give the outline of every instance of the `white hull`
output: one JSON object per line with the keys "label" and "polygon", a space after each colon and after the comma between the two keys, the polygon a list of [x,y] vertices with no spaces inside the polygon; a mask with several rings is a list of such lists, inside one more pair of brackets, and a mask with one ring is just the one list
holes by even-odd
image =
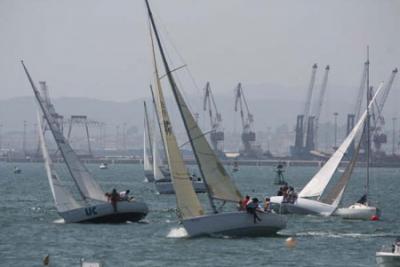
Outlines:
{"label": "white hull", "polygon": [[345,208],[339,208],[334,214],[335,216],[339,216],[346,219],[347,219],[370,220],[372,216],[376,215],[380,215],[378,213],[378,209],[375,207],[368,206],[361,204],[357,203]]}
{"label": "white hull", "polygon": [[189,236],[192,237],[208,235],[216,235],[241,236],[271,236],[276,235],[278,231],[283,230],[286,226],[286,218],[281,215],[273,213],[256,213],[261,220],[254,223],[253,215],[246,212],[228,212],[218,214],[206,215],[183,220],[182,223]]}
{"label": "white hull", "polygon": [[[170,181],[163,181],[157,182],[156,180],[155,185],[156,189],[159,194],[175,194],[175,193],[172,182]],[[192,182],[193,186],[193,187],[196,193],[204,193],[207,191],[203,182],[194,181]]]}
{"label": "white hull", "polygon": [[138,221],[146,216],[148,212],[148,208],[146,204],[142,202],[132,201],[121,201],[117,203],[117,211],[115,212],[113,207],[111,203],[104,203],[87,207],[84,207],[58,213],[64,219],[66,223],[83,223],[87,222],[98,223],[123,223],[127,221]]}
{"label": "white hull", "polygon": [[272,208],[276,211],[282,213],[288,213],[306,215],[314,215],[329,216],[336,210],[336,206],[323,203],[315,200],[303,198],[298,197],[294,203],[282,203],[283,197],[281,196],[275,196],[270,198]]}
{"label": "white hull", "polygon": [[376,261],[379,267],[396,267],[400,266],[400,254],[397,254],[389,252],[377,252],[376,255]]}

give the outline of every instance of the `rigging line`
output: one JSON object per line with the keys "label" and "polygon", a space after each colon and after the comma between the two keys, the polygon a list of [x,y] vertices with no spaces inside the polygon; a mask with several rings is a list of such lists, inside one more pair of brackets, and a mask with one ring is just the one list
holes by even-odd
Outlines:
{"label": "rigging line", "polygon": [[[153,18],[155,13],[159,23],[157,24],[160,25],[162,29],[161,33],[162,37],[163,41],[170,44],[176,54],[183,65],[187,65],[186,60],[185,62],[184,58],[179,52],[173,40],[172,36],[167,29],[164,22],[157,12],[152,11],[153,13]],[[194,86],[196,90],[195,91],[199,98],[202,96],[198,94],[201,92],[197,83],[192,73],[188,67],[185,68],[188,74],[190,79]],[[185,91],[183,86],[178,77],[175,77],[182,92],[186,100],[187,98],[188,100],[187,94]],[[167,50],[165,52],[170,63],[173,63],[169,54]],[[189,106],[192,110],[196,110],[198,109],[193,109],[189,104]]]}
{"label": "rigging line", "polygon": [[210,133],[214,132],[216,131],[212,129],[212,130],[206,132],[200,135],[188,140],[189,141],[184,142],[183,144],[179,146],[180,149],[184,147],[184,146],[188,144],[192,141],[197,139]]}

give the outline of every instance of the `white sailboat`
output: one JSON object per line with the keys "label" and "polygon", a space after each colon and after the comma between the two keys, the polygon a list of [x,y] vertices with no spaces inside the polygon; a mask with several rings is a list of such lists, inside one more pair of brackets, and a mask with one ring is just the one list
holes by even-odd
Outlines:
{"label": "white sailboat", "polygon": [[[374,99],[370,99],[369,74],[369,52],[367,47],[366,77],[367,97],[366,126],[365,128],[367,145],[366,150],[367,164],[366,168],[366,172],[365,191],[363,196],[355,203],[345,208],[339,208],[334,214],[347,219],[372,220],[378,220],[380,215],[380,210],[376,207],[370,206],[368,201],[369,187],[369,182],[370,154],[370,115],[371,103],[373,103]],[[377,89],[380,90],[380,88]]]}
{"label": "white sailboat", "polygon": [[151,131],[150,126],[149,118],[147,109],[146,102],[144,102],[144,126],[143,147],[143,165],[144,171],[145,181],[150,182],[154,182],[153,167],[153,158],[151,157],[152,149]]}
{"label": "white sailboat", "polygon": [[108,202],[106,197],[100,186],[95,180],[73,150],[61,131],[60,125],[54,117],[54,112],[48,109],[43,98],[37,89],[27,69],[22,61],[21,62],[35,95],[39,107],[54,139],[72,178],[80,194],[82,204],[78,203],[67,189],[63,185],[53,167],[45,142],[42,120],[39,117],[39,134],[41,142],[41,147],[45,163],[45,167],[51,189],[59,215],[68,223],[84,222],[101,223],[122,223],[128,221],[137,221],[145,217],[148,211],[146,203],[135,201],[118,201],[115,206]]}
{"label": "white sailboat", "polygon": [[[154,182],[156,189],[159,194],[175,194],[170,174],[169,167],[164,165],[160,153],[160,149],[161,145],[164,149],[165,152],[165,146],[161,139],[160,141],[159,135],[162,135],[161,131],[160,120],[158,116],[157,108],[152,88],[150,87],[152,94],[153,101],[156,118],[155,123],[155,128],[159,129],[159,131],[153,130],[153,154],[152,152],[153,159],[153,172]],[[205,185],[203,181],[200,177],[198,178],[192,175],[191,178],[194,189],[196,193],[205,193],[206,191]]]}
{"label": "white sailboat", "polygon": [[[153,49],[153,57],[155,69],[156,91],[155,97],[162,127],[162,136],[166,145],[166,150],[176,197],[180,220],[189,236],[195,236],[219,234],[238,236],[265,236],[274,235],[280,230],[286,227],[286,220],[284,216],[268,212],[259,214],[261,221],[256,223],[253,220],[253,215],[240,211],[224,212],[220,210],[225,202],[237,204],[241,199],[241,194],[208,143],[185,102],[177,86],[165,56],[148,1],[145,0],[149,18],[168,80],[176,101],[200,171],[207,189],[207,193],[213,212],[212,214],[206,214],[195,192],[177,143],[166,107],[157,69],[157,64],[154,49],[152,32],[151,37]],[[223,201],[222,205],[219,210],[216,205],[216,200]]]}
{"label": "white sailboat", "polygon": [[[346,181],[341,193],[336,195],[336,198],[326,203],[321,201],[321,197],[333,176],[347,150],[354,140],[357,135],[363,127],[365,121],[367,116],[367,111],[365,111],[355,126],[343,142],[331,157],[298,194],[298,198],[293,202],[286,202],[283,196],[275,196],[270,198],[272,206],[273,206],[283,212],[299,214],[312,214],[326,216],[332,215],[336,210],[342,198],[348,179]],[[383,86],[383,84],[381,84],[376,92],[369,105],[369,107],[372,105]],[[345,171],[344,175],[347,175]]]}

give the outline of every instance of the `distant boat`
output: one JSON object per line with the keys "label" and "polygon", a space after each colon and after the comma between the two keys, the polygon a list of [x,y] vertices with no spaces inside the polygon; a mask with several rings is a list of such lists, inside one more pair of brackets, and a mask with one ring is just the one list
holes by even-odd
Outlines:
{"label": "distant boat", "polygon": [[376,261],[379,267],[396,267],[400,266],[400,238],[397,238],[395,242],[392,244],[391,248],[385,247],[383,247],[381,251],[377,252],[376,253]]}
{"label": "distant boat", "polygon": [[176,139],[163,96],[160,79],[157,70],[155,81],[156,85],[155,96],[161,123],[162,135],[166,148],[166,152],[176,196],[179,219],[190,237],[219,234],[231,236],[266,236],[275,235],[280,230],[286,227],[286,218],[278,214],[267,212],[258,214],[261,221],[255,223],[253,215],[246,212],[237,210],[223,211],[225,205],[237,205],[242,199],[242,195],[233,182],[197,124],[184,99],[178,87],[167,61],[148,1],[146,0],[146,5],[152,29],[151,38],[154,65],[157,66],[153,40],[154,33],[167,78],[185,127],[196,161],[205,184],[212,211],[212,214],[206,214],[195,192]]}
{"label": "distant boat", "polygon": [[[148,209],[145,203],[137,201],[118,201],[120,196],[116,197],[115,204],[109,203],[105,194],[98,183],[94,179],[91,174],[72,149],[68,141],[62,134],[60,125],[54,117],[54,112],[48,109],[43,98],[37,89],[28,71],[23,62],[21,62],[34,92],[34,94],[43,116],[38,115],[39,137],[46,171],[49,183],[58,213],[67,223],[82,223],[86,222],[97,223],[122,223],[128,221],[137,221],[143,218],[147,215]],[[64,185],[55,171],[50,157],[47,148],[44,135],[44,124],[43,117],[53,137],[70,174],[81,197],[79,202],[75,199],[71,193]]]}
{"label": "distant boat", "polygon": [[14,174],[18,174],[22,173],[22,170],[16,166],[15,165],[13,172]]}
{"label": "distant boat", "polygon": [[[286,201],[283,196],[275,196],[270,198],[273,207],[283,212],[301,214],[310,214],[326,216],[330,216],[334,214],[338,207],[341,201],[348,182],[350,179],[357,157],[351,161],[346,170],[339,181],[333,189],[323,195],[325,190],[338,167],[347,150],[363,127],[365,121],[367,116],[367,112],[366,110],[357,123],[340,146],[324,165],[313,177],[299,193],[297,198],[294,202]],[[382,87],[382,84],[376,92],[368,107],[370,107],[374,102]]]}
{"label": "distant boat", "polygon": [[100,169],[108,169],[108,164],[103,162],[103,164],[102,162],[99,166]]}

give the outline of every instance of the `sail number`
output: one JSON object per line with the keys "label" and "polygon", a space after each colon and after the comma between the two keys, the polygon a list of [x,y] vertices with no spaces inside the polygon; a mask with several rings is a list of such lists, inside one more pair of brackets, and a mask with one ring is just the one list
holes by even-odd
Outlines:
{"label": "sail number", "polygon": [[87,216],[92,216],[97,215],[96,207],[94,206],[95,207],[91,207],[85,208],[85,212]]}

